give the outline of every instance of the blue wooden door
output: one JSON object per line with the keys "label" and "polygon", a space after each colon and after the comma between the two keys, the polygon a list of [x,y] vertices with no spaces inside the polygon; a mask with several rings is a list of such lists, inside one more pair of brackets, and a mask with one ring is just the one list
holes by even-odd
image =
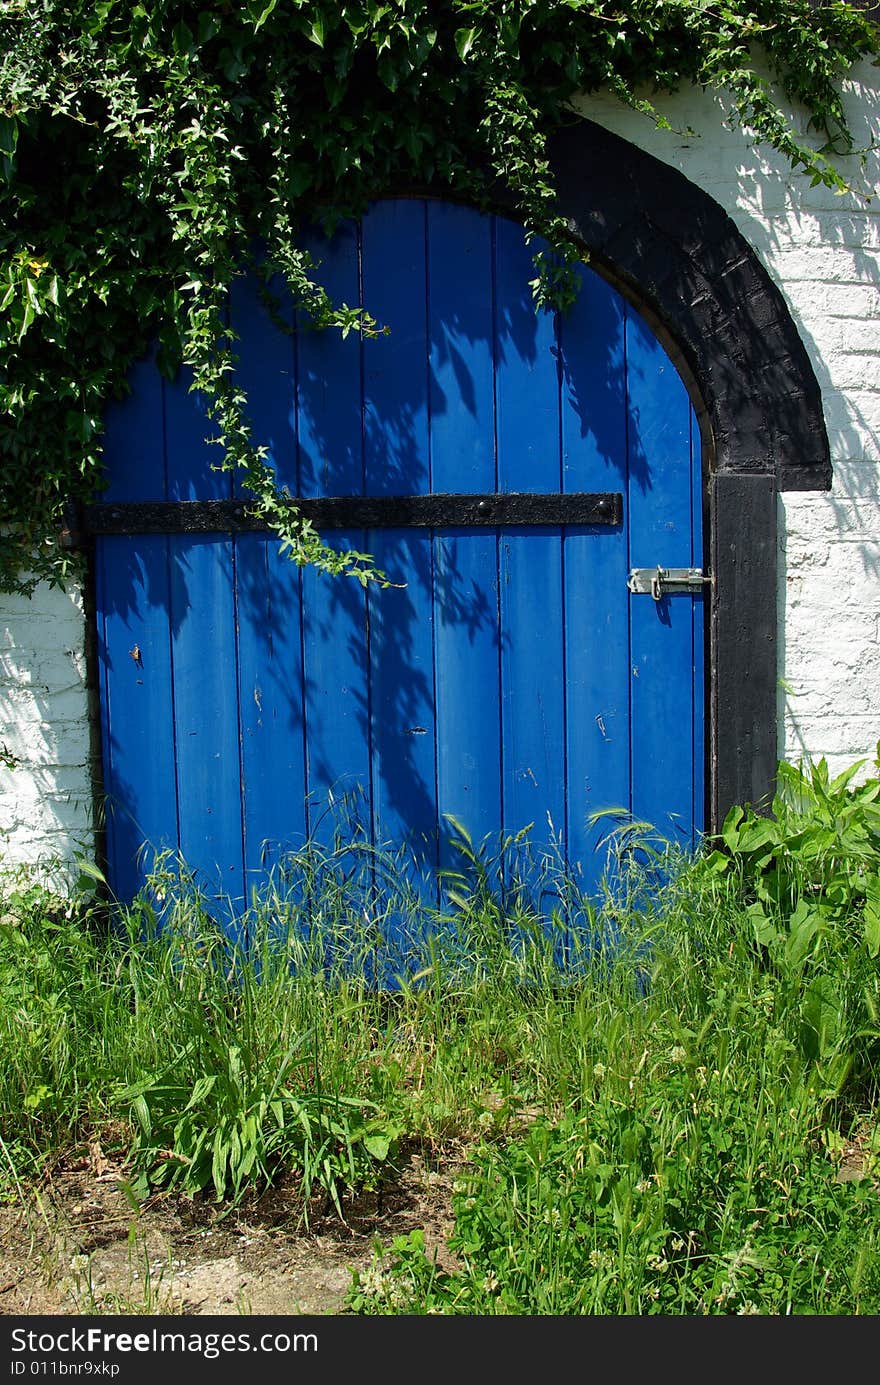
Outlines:
{"label": "blue wooden door", "polygon": [[[231,532],[102,532],[95,541],[108,854],[113,889],[126,899],[141,885],[153,851],[171,847],[218,894],[241,900],[274,854],[334,831],[341,811],[376,845],[405,843],[428,873],[451,863],[447,814],[463,824],[475,842],[530,827],[537,848],[552,840],[588,889],[602,869],[594,811],[618,805],[688,844],[701,829],[704,791],[703,597],[684,591],[659,600],[627,590],[630,568],[702,565],[702,489],[699,439],[688,395],[668,356],[637,313],[597,274],[584,267],[578,303],[562,318],[534,311],[528,284],[535,271],[519,225],[441,202],[401,199],[377,203],[360,223],[315,246],[322,281],[338,301],[363,303],[391,331],[375,340],[272,327],[249,280],[237,283],[229,306],[258,439],[268,443],[280,482],[302,498],[599,493],[620,497],[619,523],[443,524],[334,531],[331,541],[371,553],[397,586],[382,591],[294,566],[265,533]],[[208,427],[185,377],[170,385],[147,360],[134,371],[132,396],[107,414],[106,452],[109,482],[100,511],[136,515],[144,501],[237,500],[233,479],[214,470]]]}

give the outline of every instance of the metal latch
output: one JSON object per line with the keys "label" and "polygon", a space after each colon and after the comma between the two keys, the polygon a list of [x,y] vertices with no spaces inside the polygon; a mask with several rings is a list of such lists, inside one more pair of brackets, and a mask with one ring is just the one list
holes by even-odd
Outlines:
{"label": "metal latch", "polygon": [[631,568],[627,584],[629,591],[636,594],[650,594],[655,601],[660,601],[666,594],[678,592],[700,592],[704,585],[711,584],[711,577],[705,576],[701,568],[664,568],[658,565],[654,568]]}

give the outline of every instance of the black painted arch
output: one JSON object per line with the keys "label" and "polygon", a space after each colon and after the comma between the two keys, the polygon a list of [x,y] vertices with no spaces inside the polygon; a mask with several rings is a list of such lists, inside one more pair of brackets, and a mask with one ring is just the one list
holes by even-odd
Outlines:
{"label": "black painted arch", "polygon": [[605,271],[664,335],[668,333],[704,409],[711,436],[713,470],[722,473],[772,475],[781,490],[829,489],[831,482],[831,461],[818,381],[783,296],[736,225],[720,205],[678,171],[594,123],[585,120],[557,132],[550,147],[562,212],[596,268]]}

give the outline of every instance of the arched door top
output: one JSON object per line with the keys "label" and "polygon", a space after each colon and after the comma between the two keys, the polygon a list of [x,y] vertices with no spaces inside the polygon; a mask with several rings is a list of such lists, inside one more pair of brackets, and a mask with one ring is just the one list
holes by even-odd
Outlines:
{"label": "arched door top", "polygon": [[817,378],[784,298],[744,236],[721,206],[681,173],[593,122],[583,121],[556,134],[550,150],[563,213],[591,255],[594,267],[604,270],[635,302],[656,328],[670,335],[705,407],[712,438],[714,469],[720,474],[772,476],[778,490],[828,490],[831,484],[831,458]]}

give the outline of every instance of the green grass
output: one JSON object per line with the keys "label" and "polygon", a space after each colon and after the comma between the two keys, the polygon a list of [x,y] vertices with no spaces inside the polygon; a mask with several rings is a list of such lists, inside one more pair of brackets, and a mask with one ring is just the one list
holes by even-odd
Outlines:
{"label": "green grass", "polygon": [[[540,867],[559,904],[554,918],[537,918],[527,908],[528,844],[519,839],[494,858],[458,833],[460,869],[445,880],[442,913],[427,911],[413,891],[392,892],[402,860],[363,849],[309,847],[271,875],[231,941],[192,882],[164,860],[134,908],[109,914],[86,889],[65,899],[9,874],[0,911],[0,1193],[21,1198],[45,1161],[96,1135],[126,1158],[135,1192],[174,1187],[229,1204],[283,1176],[301,1180],[304,1212],[315,1193],[341,1208],[348,1193],[391,1177],[405,1143],[421,1141],[438,1161],[464,1141],[470,1158],[454,1195],[456,1272],[439,1270],[418,1234],[377,1251],[374,1268],[353,1277],[348,1309],[358,1313],[575,1314],[859,1314],[880,1312],[880,1124],[877,1113],[880,987],[880,778],[831,777],[820,765],[782,768],[771,815],[737,809],[696,858],[678,857],[629,824],[611,836],[607,884],[599,901],[586,901],[552,860]],[[841,1179],[841,1152],[860,1151]]]}

